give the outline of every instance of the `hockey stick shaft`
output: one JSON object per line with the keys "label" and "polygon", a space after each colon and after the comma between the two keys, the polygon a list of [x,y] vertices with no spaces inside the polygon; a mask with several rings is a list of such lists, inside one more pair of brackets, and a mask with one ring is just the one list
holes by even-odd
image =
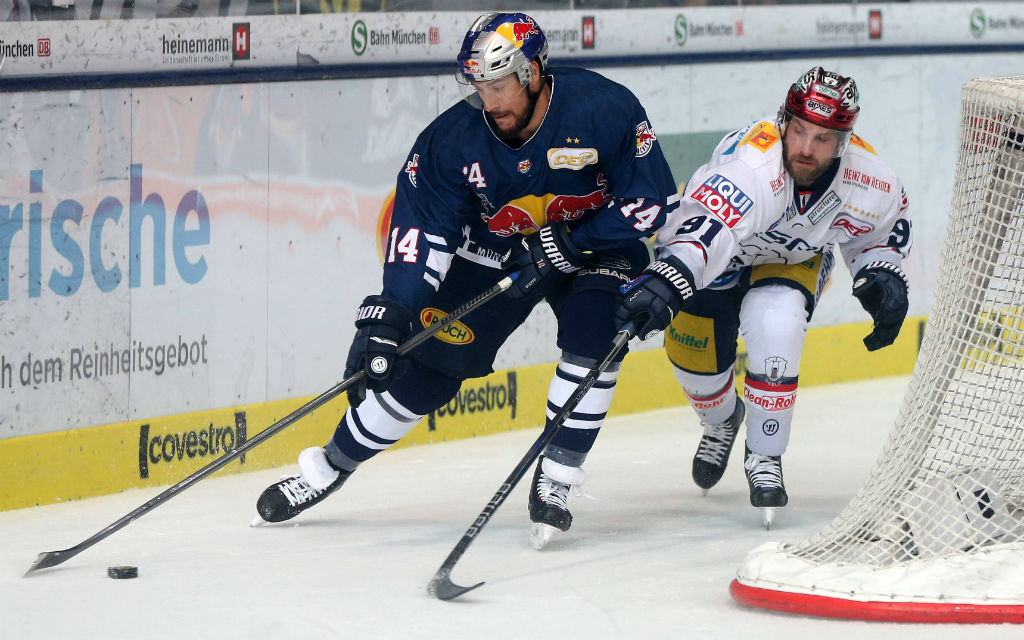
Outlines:
{"label": "hockey stick shaft", "polygon": [[[58,565],[106,538],[221,468],[333,399],[364,377],[365,371],[360,371],[340,382],[250,439],[156,496],[87,539],[68,549],[40,553],[35,561],[24,575],[28,575],[38,570]],[[454,310],[439,321],[424,329],[398,347],[397,355],[404,355],[458,320],[508,289],[518,277],[517,271],[504,278],[492,287]]]}
{"label": "hockey stick shaft", "polygon": [[553,439],[565,422],[597,380],[600,375],[614,360],[635,333],[632,324],[627,324],[615,337],[609,350],[602,360],[592,367],[559,411],[530,448],[467,530],[437,571],[428,585],[427,592],[442,600],[450,600],[485,584],[481,582],[469,587],[462,587],[452,582],[450,576],[452,570],[466,550],[546,447]]}

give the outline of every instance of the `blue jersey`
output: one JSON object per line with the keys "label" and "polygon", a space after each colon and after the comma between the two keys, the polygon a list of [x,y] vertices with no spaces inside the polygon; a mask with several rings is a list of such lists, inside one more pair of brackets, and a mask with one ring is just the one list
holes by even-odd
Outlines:
{"label": "blue jersey", "polygon": [[555,69],[552,73],[552,93],[546,116],[538,131],[518,149],[510,148],[490,130],[483,111],[462,101],[438,116],[418,137],[399,175],[385,259],[383,295],[412,309],[420,309],[439,288],[455,255],[487,267],[498,268],[503,257],[526,235],[551,222],[564,221],[570,226],[572,242],[579,250],[595,252],[623,247],[653,234],[664,222],[667,210],[677,205],[676,186],[643,107],[628,89],[593,72],[580,69]]}

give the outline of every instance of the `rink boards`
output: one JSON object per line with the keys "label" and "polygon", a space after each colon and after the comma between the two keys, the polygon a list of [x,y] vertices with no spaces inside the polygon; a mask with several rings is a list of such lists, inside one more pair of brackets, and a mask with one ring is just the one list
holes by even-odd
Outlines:
{"label": "rink boards", "polygon": [[[0,467],[5,469],[5,481],[0,487],[0,511],[74,500],[136,488],[175,484],[294,411],[311,398],[301,398],[246,405],[0,440]],[[502,369],[485,378],[468,380],[453,401],[423,419],[395,448],[487,435],[517,429],[537,429],[543,424],[547,390],[554,364]],[[868,323],[843,325],[809,330],[799,377],[803,386],[908,374],[912,370],[924,325],[924,318],[909,319],[894,346],[869,354],[860,341],[871,330]],[[632,353],[625,360],[610,415],[640,412],[687,403],[660,348]],[[217,472],[227,474],[294,464],[298,450],[326,442],[348,405],[342,395]],[[741,385],[747,357],[741,346],[736,383]],[[797,421],[815,419],[797,412]],[[510,465],[521,452],[509,452]]]}

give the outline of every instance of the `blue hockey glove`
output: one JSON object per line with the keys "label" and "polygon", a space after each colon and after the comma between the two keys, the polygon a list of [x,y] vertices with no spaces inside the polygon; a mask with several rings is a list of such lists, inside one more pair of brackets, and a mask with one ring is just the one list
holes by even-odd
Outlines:
{"label": "blue hockey glove", "polygon": [[672,255],[651,263],[638,278],[620,287],[622,298],[616,312],[615,319],[616,329],[621,330],[627,323],[632,322],[636,328],[635,335],[644,340],[665,329],[680,310],[685,307],[694,292],[693,277],[689,270],[683,263]]}
{"label": "blue hockey glove", "polygon": [[372,295],[365,298],[357,312],[355,324],[357,331],[349,351],[344,374],[345,379],[362,369],[367,374],[358,383],[348,388],[347,395],[351,406],[357,407],[365,398],[367,388],[376,392],[384,391],[392,379],[401,375],[408,364],[396,359],[397,348],[412,332],[413,313],[400,304],[378,295]]}
{"label": "blue hockey glove", "polygon": [[508,290],[508,294],[516,299],[526,296],[546,278],[554,274],[572,274],[587,264],[587,256],[575,247],[569,237],[569,233],[565,225],[556,223],[544,226],[537,232],[523,238],[521,250],[502,265],[505,270],[517,270],[521,273],[516,281]]}
{"label": "blue hockey glove", "polygon": [[909,308],[908,299],[908,282],[905,274],[898,266],[887,262],[876,261],[869,264],[858,271],[853,284],[853,295],[857,297],[863,307],[872,317],[874,324],[873,331],[862,340],[870,352],[892,344],[898,335]]}

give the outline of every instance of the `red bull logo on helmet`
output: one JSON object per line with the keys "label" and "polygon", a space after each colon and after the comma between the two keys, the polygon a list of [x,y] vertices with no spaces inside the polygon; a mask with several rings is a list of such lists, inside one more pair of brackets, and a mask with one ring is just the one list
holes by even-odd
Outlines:
{"label": "red bull logo on helmet", "polygon": [[500,25],[494,31],[501,35],[520,48],[532,35],[539,35],[540,32],[532,18],[527,17],[525,21],[519,22],[507,22]]}

